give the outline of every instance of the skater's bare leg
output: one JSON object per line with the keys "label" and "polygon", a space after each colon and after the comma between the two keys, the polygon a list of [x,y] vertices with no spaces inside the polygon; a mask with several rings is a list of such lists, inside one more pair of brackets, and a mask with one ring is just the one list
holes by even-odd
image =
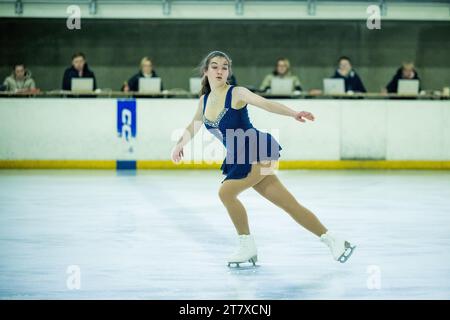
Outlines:
{"label": "skater's bare leg", "polygon": [[257,184],[253,186],[256,191],[273,203],[288,213],[297,222],[305,228],[320,237],[323,234],[327,232],[327,230],[313,213],[309,210],[301,205],[289,191],[288,191],[275,174],[268,175]]}
{"label": "skater's bare leg", "polygon": [[223,182],[219,190],[219,196],[227,210],[230,217],[239,235],[250,234],[247,214],[245,209],[238,196],[241,192],[252,187],[266,177],[264,170],[265,168],[270,167],[270,164],[259,163],[255,163],[247,177],[240,179],[230,179]]}

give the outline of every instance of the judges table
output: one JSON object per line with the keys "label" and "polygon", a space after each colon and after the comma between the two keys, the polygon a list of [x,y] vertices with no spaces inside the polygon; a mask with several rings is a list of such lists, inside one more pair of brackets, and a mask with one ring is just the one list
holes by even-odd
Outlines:
{"label": "judges table", "polygon": [[[151,93],[129,92],[107,90],[95,91],[82,91],[78,92],[59,90],[18,93],[10,92],[0,92],[0,98],[7,97],[11,97],[24,98],[28,97],[33,98],[48,98],[52,97],[56,98],[67,97],[80,97],[120,98],[134,97],[147,98],[197,98],[199,94],[194,94],[183,89],[174,89],[172,90],[165,90],[159,93]],[[422,94],[407,94],[385,93],[355,93],[333,94],[317,94],[302,92],[303,93],[281,94],[258,93],[259,95],[273,99],[277,98],[288,99],[326,99],[341,98],[352,99],[375,99],[404,98],[449,100],[450,96],[430,92]]]}
{"label": "judges table", "polygon": [[[0,117],[2,121],[0,128],[0,167],[7,168],[135,168],[219,168],[226,153],[221,143],[203,126],[191,142],[185,148],[183,165],[171,163],[171,152],[174,145],[194,116],[198,103],[196,96],[180,90],[164,92],[159,95],[138,95],[134,93],[112,92],[76,93],[56,91],[22,95],[0,94]],[[375,168],[450,169],[450,102],[448,97],[429,95],[406,97],[396,95],[366,94],[321,96],[303,94],[289,97],[266,96],[299,111],[306,110],[314,113],[315,121],[302,123],[292,118],[269,112],[251,105],[247,107],[252,124],[259,129],[271,133],[282,146],[280,162],[280,168]]]}

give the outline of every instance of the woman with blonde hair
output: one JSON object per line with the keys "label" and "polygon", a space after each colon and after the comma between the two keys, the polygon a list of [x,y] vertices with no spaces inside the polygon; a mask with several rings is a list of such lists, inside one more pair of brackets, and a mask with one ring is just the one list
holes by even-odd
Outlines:
{"label": "woman with blonde hair", "polygon": [[281,57],[277,59],[275,67],[272,73],[268,74],[264,79],[260,86],[260,92],[264,92],[268,91],[271,87],[271,83],[274,78],[285,79],[292,79],[293,86],[292,90],[302,91],[301,83],[297,76],[292,74],[290,62],[287,58]]}
{"label": "woman with blonde hair", "polygon": [[247,105],[251,104],[264,110],[290,117],[298,122],[314,121],[314,117],[310,112],[302,111],[298,112],[280,103],[268,100],[250,91],[244,87],[230,85],[227,81],[231,73],[232,60],[224,53],[220,51],[213,51],[204,58],[200,68],[203,76],[201,96],[193,119],[187,127],[172,152],[172,158],[174,162],[179,162],[183,156],[183,148],[195,135],[201,127],[199,123],[204,124],[207,130],[218,138],[226,148],[227,153],[221,167],[223,173],[227,177],[222,181],[218,194],[228,213],[237,231],[239,240],[239,249],[228,258],[228,265],[241,263],[249,261],[254,265],[257,260],[257,251],[254,239],[250,232],[246,210],[237,197],[243,191],[251,187],[264,197],[288,213],[295,221],[320,238],[330,249],[334,258],[341,262],[345,262],[354,250],[355,246],[329,232],[312,212],[302,206],[280,181],[272,169],[278,165],[279,152],[282,148],[271,134],[259,131],[251,124],[248,114]]}
{"label": "woman with blonde hair", "polygon": [[[139,90],[139,79],[142,78],[157,78],[159,77],[156,73],[154,69],[152,61],[149,57],[146,56],[141,59],[139,72],[132,76],[128,81],[124,83],[123,90],[123,91],[127,92],[129,91],[138,92]],[[161,79],[161,92],[163,89],[163,84]]]}

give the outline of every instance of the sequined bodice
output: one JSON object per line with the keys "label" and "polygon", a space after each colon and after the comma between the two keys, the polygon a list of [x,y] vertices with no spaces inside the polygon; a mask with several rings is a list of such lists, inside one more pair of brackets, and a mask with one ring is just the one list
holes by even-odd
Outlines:
{"label": "sequined bodice", "polygon": [[203,121],[206,125],[207,124],[212,127],[218,127],[221,120],[228,110],[228,108],[224,107],[224,109],[220,112],[215,121],[210,121],[210,120],[206,118],[205,114],[203,114]]}
{"label": "sequined bodice", "polygon": [[246,130],[249,128],[253,127],[250,121],[248,116],[247,105],[240,109],[233,109],[231,106],[232,94],[232,90],[234,86],[230,86],[227,92],[225,100],[225,104],[223,109],[214,121],[207,119],[205,115],[206,106],[209,93],[205,94],[204,99],[203,114],[202,118],[205,125],[207,129],[217,129],[223,133],[224,133],[226,129],[242,129]]}
{"label": "sequined bodice", "polygon": [[[246,177],[251,170],[252,164],[256,161],[278,159],[281,148],[278,143],[269,133],[261,132],[252,125],[249,118],[247,105],[239,109],[231,108],[232,90],[234,86],[230,86],[227,92],[225,100],[225,106],[214,121],[209,120],[205,116],[206,105],[208,97],[208,92],[204,97],[203,114],[202,118],[205,126],[208,131],[221,141],[226,149],[226,155],[221,167],[222,172],[228,176],[225,179],[238,179]],[[268,142],[261,142],[265,140]]]}

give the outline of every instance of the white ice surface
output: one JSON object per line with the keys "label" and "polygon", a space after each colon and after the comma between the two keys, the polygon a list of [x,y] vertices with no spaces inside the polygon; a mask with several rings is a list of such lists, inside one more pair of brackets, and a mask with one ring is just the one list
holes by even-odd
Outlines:
{"label": "white ice surface", "polygon": [[[280,170],[278,174],[281,180],[303,205],[312,210],[328,228],[345,236],[358,246],[348,263],[341,264],[333,260],[328,250],[315,236],[301,228],[290,216],[251,189],[244,191],[240,197],[249,215],[251,229],[258,246],[258,267],[236,270],[227,268],[226,258],[237,244],[234,228],[217,194],[222,177],[219,170],[136,171],[46,170],[0,170],[0,299],[304,299],[450,299],[450,171],[338,171]],[[66,286],[69,265],[79,266],[81,273],[81,289],[72,291]],[[367,284],[371,279],[380,284],[381,289],[370,289]],[[379,273],[367,272],[378,269]]]}

